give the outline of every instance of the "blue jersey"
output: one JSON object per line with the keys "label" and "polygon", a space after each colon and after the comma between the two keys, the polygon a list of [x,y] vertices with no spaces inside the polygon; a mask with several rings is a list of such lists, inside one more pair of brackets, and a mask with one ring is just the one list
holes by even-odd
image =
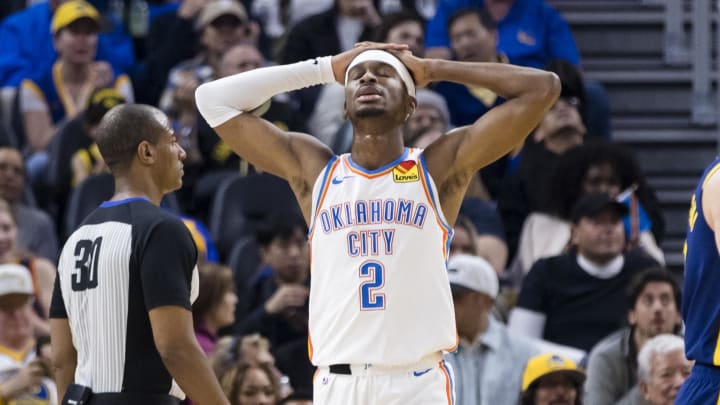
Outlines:
{"label": "blue jersey", "polygon": [[702,201],[703,188],[712,175],[720,169],[720,157],[717,157],[713,163],[708,167],[700,180],[692,197],[689,217],[686,243],[684,248],[685,262],[685,270],[682,299],[682,314],[686,326],[685,339],[687,357],[700,363],[710,365],[720,366],[720,296],[717,291],[720,286],[720,257],[715,241],[715,234],[706,221],[703,214]]}

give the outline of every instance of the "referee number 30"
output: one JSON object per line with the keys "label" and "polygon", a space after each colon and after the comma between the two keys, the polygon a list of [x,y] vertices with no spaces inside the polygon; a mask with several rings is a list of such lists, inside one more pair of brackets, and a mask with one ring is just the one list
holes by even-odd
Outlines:
{"label": "referee number 30", "polygon": [[74,251],[74,255],[76,260],[71,280],[72,280],[71,286],[73,291],[82,291],[96,288],[98,284],[98,272],[97,270],[100,250],[102,242],[102,236],[92,240],[84,239],[77,242]]}

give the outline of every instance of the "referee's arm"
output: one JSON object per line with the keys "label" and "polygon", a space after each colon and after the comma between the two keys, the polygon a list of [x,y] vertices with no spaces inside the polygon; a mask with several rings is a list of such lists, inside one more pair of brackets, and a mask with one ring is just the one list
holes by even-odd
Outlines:
{"label": "referee's arm", "polygon": [[182,307],[174,306],[165,306],[152,309],[149,314],[155,344],[165,366],[183,390],[195,403],[203,404],[229,404],[220,387],[217,378],[209,366],[207,358],[201,349],[194,334],[192,316],[191,312]]}
{"label": "referee's arm", "polygon": [[57,318],[52,318],[50,321],[50,331],[52,346],[52,353],[54,372],[54,378],[57,388],[58,398],[63,398],[68,386],[74,382],[74,375],[77,363],[77,354],[72,342],[72,338],[69,323],[67,319]]}
{"label": "referee's arm", "polygon": [[197,404],[229,404],[210,365],[208,360],[198,343],[194,332],[190,301],[192,277],[197,259],[197,252],[192,238],[184,224],[178,220],[165,220],[155,225],[148,236],[140,266],[140,270],[144,297],[152,331],[154,343],[164,365],[186,395]]}
{"label": "referee's arm", "polygon": [[66,311],[59,284],[59,273],[55,280],[51,302],[50,315],[50,333],[52,345],[52,359],[54,370],[54,377],[57,389],[58,397],[61,401],[64,396],[68,386],[74,382],[74,376],[77,364],[77,353],[72,341],[71,331]]}

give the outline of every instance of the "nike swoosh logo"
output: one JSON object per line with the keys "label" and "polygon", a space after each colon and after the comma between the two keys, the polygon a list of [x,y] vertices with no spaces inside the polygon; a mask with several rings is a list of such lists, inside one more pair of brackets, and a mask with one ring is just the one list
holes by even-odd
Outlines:
{"label": "nike swoosh logo", "polygon": [[346,176],[342,177],[336,177],[332,179],[332,184],[336,185],[341,184],[344,180],[349,179],[355,177],[353,176]]}
{"label": "nike swoosh logo", "polygon": [[433,369],[431,368],[421,371],[414,371],[413,374],[415,377],[419,377],[427,373]]}

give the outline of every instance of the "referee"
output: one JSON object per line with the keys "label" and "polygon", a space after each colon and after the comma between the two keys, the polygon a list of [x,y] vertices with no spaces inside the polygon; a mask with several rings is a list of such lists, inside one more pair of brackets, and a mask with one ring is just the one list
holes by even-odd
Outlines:
{"label": "referee", "polygon": [[90,214],[67,241],[61,253],[50,312],[50,324],[58,393],[64,404],[118,404],[151,405],[179,404],[186,394],[197,404],[229,404],[195,338],[191,313],[191,303],[198,295],[197,251],[188,231],[180,220],[158,207],[163,195],[178,189],[182,185],[184,151],[178,144],[165,115],[153,107],[141,105],[120,105],[111,109],[100,123],[97,142],[101,153],[115,180],[115,195]]}

